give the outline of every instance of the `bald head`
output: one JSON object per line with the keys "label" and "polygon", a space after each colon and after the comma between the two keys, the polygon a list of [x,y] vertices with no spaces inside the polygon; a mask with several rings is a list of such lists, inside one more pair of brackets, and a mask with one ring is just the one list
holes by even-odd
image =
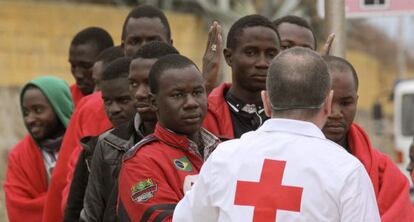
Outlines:
{"label": "bald head", "polygon": [[267,89],[273,113],[288,113],[294,111],[298,111],[305,113],[309,116],[316,114],[322,106],[330,90],[331,84],[327,66],[321,56],[317,53],[309,49],[299,47],[295,47],[284,51],[274,58],[268,71],[267,80]]}

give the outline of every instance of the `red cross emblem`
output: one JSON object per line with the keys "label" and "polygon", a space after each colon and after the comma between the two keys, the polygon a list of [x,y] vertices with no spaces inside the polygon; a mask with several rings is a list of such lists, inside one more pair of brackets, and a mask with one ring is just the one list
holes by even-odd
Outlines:
{"label": "red cross emblem", "polygon": [[263,165],[261,176],[259,182],[237,181],[236,192],[234,204],[239,205],[254,206],[253,222],[275,222],[277,210],[283,210],[299,212],[301,207],[301,201],[303,189],[302,187],[287,186],[282,185],[282,180],[286,163],[286,161],[282,161],[265,159]]}

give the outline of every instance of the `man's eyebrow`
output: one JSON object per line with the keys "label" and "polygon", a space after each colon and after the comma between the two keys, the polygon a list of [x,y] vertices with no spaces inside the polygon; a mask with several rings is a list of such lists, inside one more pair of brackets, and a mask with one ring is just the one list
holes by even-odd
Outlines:
{"label": "man's eyebrow", "polygon": [[343,100],[350,99],[354,99],[354,97],[352,96],[347,96],[339,98]]}

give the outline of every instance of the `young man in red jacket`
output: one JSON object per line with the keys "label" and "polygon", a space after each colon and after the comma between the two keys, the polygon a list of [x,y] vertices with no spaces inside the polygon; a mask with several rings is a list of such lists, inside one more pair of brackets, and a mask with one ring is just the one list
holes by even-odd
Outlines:
{"label": "young man in red jacket", "polygon": [[71,42],[69,52],[69,62],[71,66],[71,72],[73,76],[76,81],[76,84],[73,84],[70,88],[73,99],[75,106],[77,106],[78,102],[85,96],[93,93],[95,86],[92,76],[92,69],[96,59],[99,54],[105,49],[114,46],[113,40],[109,33],[105,30],[101,28],[97,27],[89,27],[82,30],[74,36]]}
{"label": "young man in red jacket", "polygon": [[353,122],[356,112],[358,96],[357,94],[358,86],[358,80],[356,71],[350,63],[344,59],[333,56],[325,56],[324,59],[328,65],[331,76],[334,93],[332,104],[332,112],[327,121],[323,129],[325,136],[343,147],[362,162],[370,177],[374,188],[382,221],[385,222],[392,221],[407,222],[414,220],[414,210],[410,201],[408,180],[395,165],[390,158],[373,147],[365,131],[359,126]]}
{"label": "young man in red jacket", "polygon": [[[166,43],[158,41],[153,41],[140,48],[131,61],[128,74],[129,84],[125,85],[129,90],[130,95],[134,102],[137,113],[128,123],[117,126],[100,136],[96,146],[94,147],[92,160],[89,169],[90,173],[87,187],[85,191],[84,207],[81,218],[87,221],[100,221],[109,222],[116,221],[116,208],[118,192],[117,181],[122,162],[122,156],[145,136],[153,133],[157,121],[155,113],[149,107],[149,93],[148,78],[151,67],[158,59],[169,54],[179,54],[177,50],[172,46]],[[78,164],[83,161],[78,161]]]}
{"label": "young man in red jacket", "polygon": [[[100,92],[89,95],[88,101],[82,100],[79,105],[79,109],[76,109],[68,127],[68,132],[65,136],[62,146],[62,155],[59,157],[53,177],[48,195],[44,215],[44,221],[49,222],[62,221],[63,217],[63,210],[66,204],[65,198],[62,194],[63,189],[69,190],[68,188],[81,150],[80,139],[86,136],[96,136],[110,129],[112,126],[104,111],[104,107]],[[132,56],[145,42],[160,40],[171,43],[170,34],[170,28],[166,17],[162,11],[156,8],[149,6],[140,6],[133,9],[126,17],[122,31],[122,46],[127,57]]]}
{"label": "young man in red jacket", "polygon": [[277,55],[280,50],[280,41],[276,30],[268,19],[259,15],[250,15],[242,18],[235,22],[230,29],[227,38],[227,45],[223,52],[227,64],[231,67],[232,73],[232,84],[223,83],[213,90],[208,97],[208,113],[204,123],[204,127],[218,136],[225,138],[238,138],[245,132],[257,129],[267,118],[264,112],[263,105],[261,99],[260,92],[265,89],[265,85],[268,67],[273,57]]}
{"label": "young man in red jacket", "polygon": [[201,127],[204,118],[207,111],[207,97],[202,75],[194,63],[186,57],[179,55],[168,55],[161,58],[152,66],[149,76],[149,83],[151,95],[151,107],[156,113],[158,120],[154,133],[144,139],[133,148],[128,151],[124,158],[124,162],[119,175],[119,193],[118,214],[120,221],[170,221],[175,206],[194,182],[203,163],[214,149],[219,141],[216,137]]}

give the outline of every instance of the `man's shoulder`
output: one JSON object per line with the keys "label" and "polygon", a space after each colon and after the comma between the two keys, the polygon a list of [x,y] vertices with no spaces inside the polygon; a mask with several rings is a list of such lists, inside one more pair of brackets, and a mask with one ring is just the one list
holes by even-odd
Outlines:
{"label": "man's shoulder", "polygon": [[210,112],[215,110],[220,109],[221,106],[226,105],[225,98],[224,99],[225,94],[231,86],[231,84],[227,83],[223,83],[221,84],[212,90],[208,97],[209,106],[209,110]]}
{"label": "man's shoulder", "polygon": [[102,104],[103,104],[102,96],[100,92],[96,92],[92,94],[85,97],[80,101],[83,103],[79,106],[79,110],[88,111],[94,110]]}
{"label": "man's shoulder", "polygon": [[8,158],[15,158],[22,155],[26,155],[26,152],[30,150],[33,150],[40,151],[40,150],[37,145],[28,133],[24,138],[19,141],[9,152],[8,156],[10,157]]}
{"label": "man's shoulder", "polygon": [[123,160],[125,163],[129,161],[141,161],[141,159],[146,159],[155,157],[156,154],[163,151],[164,150],[160,150],[161,143],[157,142],[159,141],[157,137],[152,134],[145,137],[126,152],[123,158]]}

